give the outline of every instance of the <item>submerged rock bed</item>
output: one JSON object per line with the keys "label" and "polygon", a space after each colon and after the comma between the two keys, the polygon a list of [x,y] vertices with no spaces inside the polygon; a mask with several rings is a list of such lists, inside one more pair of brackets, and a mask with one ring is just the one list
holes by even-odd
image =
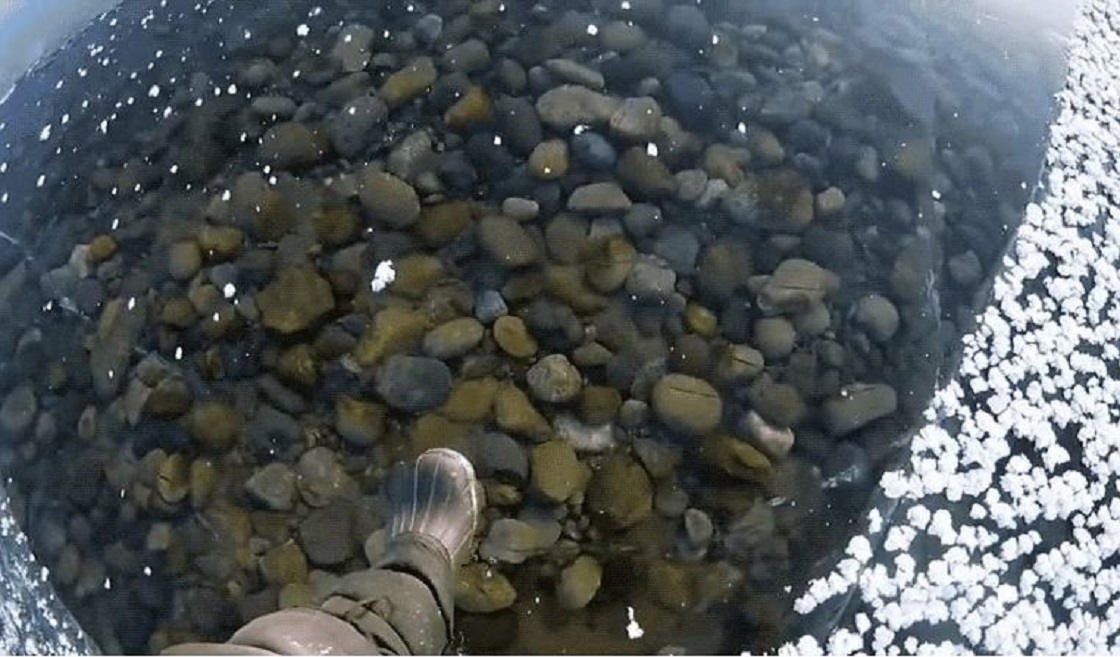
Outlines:
{"label": "submerged rock bed", "polygon": [[[804,568],[846,537],[843,529],[927,402],[955,330],[939,314],[963,319],[1001,248],[990,214],[1013,217],[1014,196],[986,202],[1002,173],[978,145],[959,154],[846,59],[848,49],[837,34],[658,0],[525,6],[484,0],[314,11],[274,28],[236,35],[223,59],[204,69],[172,68],[129,116],[129,133],[73,159],[50,201],[48,240],[6,262],[0,286],[3,354],[0,460],[17,515],[79,621],[107,651],[144,651],[195,638],[223,639],[242,622],[277,608],[316,602],[340,574],[365,567],[384,548],[382,482],[390,465],[435,445],[455,446],[471,457],[484,480],[488,505],[476,562],[462,570],[457,595],[465,651],[653,652],[667,647],[704,652],[773,647]],[[21,217],[26,234],[35,234],[34,212]]]}

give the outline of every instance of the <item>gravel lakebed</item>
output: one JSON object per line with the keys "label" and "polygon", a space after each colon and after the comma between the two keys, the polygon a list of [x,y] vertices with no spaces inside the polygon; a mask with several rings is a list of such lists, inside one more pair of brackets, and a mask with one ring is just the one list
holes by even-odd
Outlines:
{"label": "gravel lakebed", "polygon": [[35,234],[37,217],[51,217],[46,240],[7,239],[0,283],[0,466],[13,507],[56,588],[88,633],[108,652],[156,651],[176,641],[225,638],[241,623],[277,608],[317,603],[339,575],[365,567],[385,548],[383,482],[391,465],[436,445],[456,447],[473,459],[488,498],[476,558],[460,572],[456,600],[463,651],[472,652],[711,652],[773,649],[808,567],[847,538],[847,522],[908,436],[969,320],[1022,199],[986,147],[932,134],[871,74],[852,64],[845,39],[821,27],[764,20],[747,11],[648,1],[537,4],[451,1],[362,8],[338,1],[210,45],[225,54],[205,67],[161,59],[158,76],[111,117],[50,123],[35,137],[48,144],[87,127],[108,137],[51,164],[50,182],[15,220],[23,234]]}

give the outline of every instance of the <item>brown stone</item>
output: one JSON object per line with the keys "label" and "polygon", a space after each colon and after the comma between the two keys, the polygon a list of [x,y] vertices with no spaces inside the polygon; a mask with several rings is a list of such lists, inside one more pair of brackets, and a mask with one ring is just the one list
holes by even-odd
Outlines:
{"label": "brown stone", "polygon": [[377,364],[389,355],[407,352],[419,344],[427,328],[428,322],[424,314],[414,310],[394,306],[390,306],[380,311],[362,336],[353,353],[355,359],[360,366],[367,367]]}
{"label": "brown stone", "polygon": [[261,313],[261,323],[266,327],[281,333],[294,333],[308,328],[334,308],[334,299],[330,284],[311,266],[300,266],[290,269],[282,270],[263,291],[256,295],[256,304]]}
{"label": "brown stone", "polygon": [[462,379],[454,384],[447,400],[439,410],[440,414],[457,423],[470,424],[480,424],[488,420],[491,414],[499,388],[498,380],[488,377],[479,379]]}
{"label": "brown stone", "polygon": [[379,90],[378,95],[391,107],[398,107],[426,92],[432,84],[436,81],[438,73],[432,60],[427,57],[419,57],[411,62],[399,71],[389,76]]}
{"label": "brown stone", "polygon": [[528,163],[529,169],[533,176],[541,180],[554,180],[562,177],[567,173],[569,160],[568,147],[565,141],[558,139],[553,139],[539,143],[529,156]]}
{"label": "brown stone", "polygon": [[527,395],[514,384],[505,384],[500,389],[495,399],[495,420],[499,427],[508,432],[529,437],[539,441],[546,440],[552,436],[552,428],[546,419],[534,408]]}
{"label": "brown stone", "polygon": [[442,246],[448,244],[464,231],[471,224],[472,214],[472,203],[465,201],[452,201],[431,206],[424,207],[421,212],[416,229],[421,238],[428,244],[432,246]]}
{"label": "brown stone", "polygon": [[538,347],[537,343],[527,329],[523,321],[517,316],[507,315],[497,319],[494,323],[492,328],[494,340],[502,350],[514,358],[525,359],[536,354]]}
{"label": "brown stone", "polygon": [[459,100],[446,111],[444,119],[450,129],[458,131],[466,131],[490,124],[493,120],[493,110],[491,102],[485,91],[482,87],[475,85],[469,88]]}

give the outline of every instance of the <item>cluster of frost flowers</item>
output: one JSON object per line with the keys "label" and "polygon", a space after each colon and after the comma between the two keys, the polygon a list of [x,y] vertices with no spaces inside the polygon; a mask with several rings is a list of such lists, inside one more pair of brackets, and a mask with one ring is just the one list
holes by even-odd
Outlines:
{"label": "cluster of frost flowers", "polygon": [[783,647],[782,654],[849,653],[1099,653],[1120,651],[1120,501],[1116,481],[1120,468],[1120,170],[1116,158],[1120,150],[1120,33],[1120,6],[1112,0],[1090,0],[1078,20],[1068,84],[1059,97],[1060,113],[1052,129],[1044,196],[1028,207],[1022,227],[995,283],[993,302],[979,318],[977,331],[965,341],[965,356],[955,381],[937,394],[927,415],[931,422],[914,437],[910,462],[880,481],[891,517],[873,508],[869,534],[855,537],[832,573],[811,583],[796,603],[796,612],[807,615],[824,603],[852,595],[852,610],[841,627],[831,628],[823,643],[808,635]]}

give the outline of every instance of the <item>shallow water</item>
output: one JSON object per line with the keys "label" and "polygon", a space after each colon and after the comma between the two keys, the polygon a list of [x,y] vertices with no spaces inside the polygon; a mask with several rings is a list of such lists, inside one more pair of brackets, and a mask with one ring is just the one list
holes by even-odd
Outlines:
{"label": "shallow water", "polygon": [[221,640],[244,621],[282,606],[314,603],[339,574],[367,566],[385,515],[380,486],[389,466],[431,445],[465,450],[483,473],[489,502],[478,561],[461,578],[459,627],[466,652],[711,652],[772,648],[781,636],[791,591],[848,533],[881,468],[896,456],[958,343],[1026,196],[1025,175],[980,127],[959,124],[952,103],[926,87],[900,97],[895,67],[871,65],[845,37],[812,21],[777,19],[731,3],[668,10],[653,0],[624,3],[466,3],[309,3],[281,12],[169,3],[155,12],[127,2],[23,83],[4,107],[0,189],[7,239],[0,243],[1,354],[0,461],[16,512],[63,598],[105,651],[141,652],[196,638]]}

